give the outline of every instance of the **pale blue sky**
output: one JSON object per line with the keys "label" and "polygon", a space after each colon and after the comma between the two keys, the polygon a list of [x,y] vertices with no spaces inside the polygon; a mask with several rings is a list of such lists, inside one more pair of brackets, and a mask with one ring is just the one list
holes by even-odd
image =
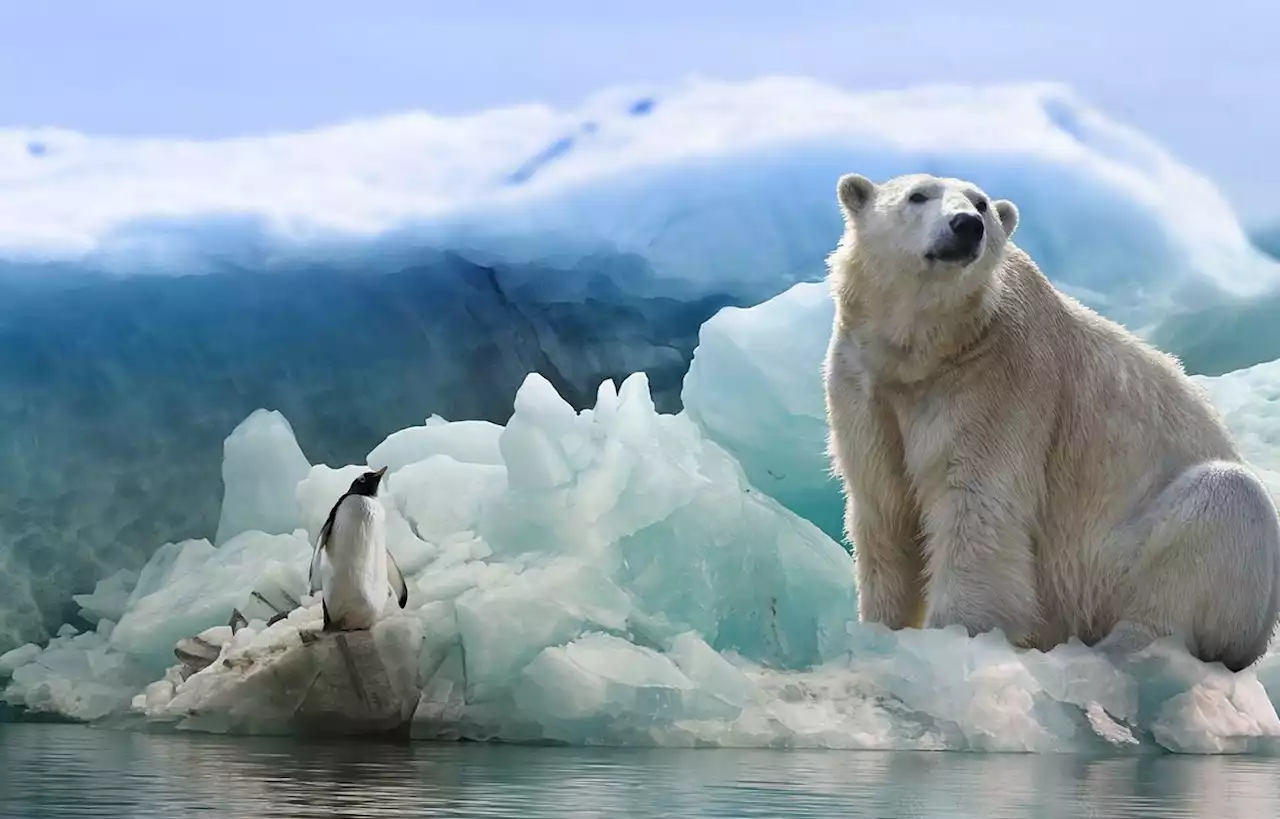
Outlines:
{"label": "pale blue sky", "polygon": [[616,0],[355,0],[220,0],[204,3],[169,0],[0,0],[0,125],[59,125],[95,133],[213,136],[302,128],[410,108],[455,112],[530,100],[569,105],[599,87],[621,83],[662,83],[693,73],[731,79],[778,73],[808,75],[850,88],[883,89],[923,82],[1065,81],[1114,116],[1139,126],[1220,183],[1249,222],[1279,219],[1280,133],[1280,3],[1276,0],[1166,0],[1009,0],[819,0]]}

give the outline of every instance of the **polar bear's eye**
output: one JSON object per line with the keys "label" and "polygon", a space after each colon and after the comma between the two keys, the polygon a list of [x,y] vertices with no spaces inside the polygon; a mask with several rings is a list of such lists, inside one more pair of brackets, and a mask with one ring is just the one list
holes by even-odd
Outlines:
{"label": "polar bear's eye", "polygon": [[988,209],[988,202],[984,199],[976,201],[975,206],[979,213],[985,213]]}
{"label": "polar bear's eye", "polygon": [[915,192],[909,196],[909,201],[916,204],[920,204],[927,201],[927,196],[921,192]]}

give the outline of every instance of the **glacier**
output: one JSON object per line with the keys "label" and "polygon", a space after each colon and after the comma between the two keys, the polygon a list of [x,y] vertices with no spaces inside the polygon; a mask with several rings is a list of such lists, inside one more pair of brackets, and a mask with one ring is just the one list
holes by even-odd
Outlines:
{"label": "glacier", "polygon": [[[1059,286],[1186,359],[1273,490],[1280,490],[1277,426],[1280,374],[1267,332],[1280,265],[1254,248],[1215,187],[1152,142],[1056,86],[945,87],[857,95],[800,78],[687,83],[663,91],[616,89],[564,112],[531,105],[461,117],[408,114],[301,133],[208,142],[103,138],[50,129],[0,130],[0,422],[9,434],[0,462],[9,477],[0,508],[0,707],[83,720],[216,731],[296,732],[364,713],[349,729],[403,729],[418,737],[554,742],[1052,751],[1126,747],[1221,753],[1272,748],[1280,672],[1273,655],[1241,676],[1196,663],[1164,645],[1122,668],[1075,644],[1042,654],[946,632],[889,632],[857,624],[851,558],[842,543],[840,489],[828,473],[819,369],[832,313],[821,276],[840,231],[834,180],[851,169],[877,177],[914,169],[969,178],[1022,208],[1018,239]],[[342,643],[310,637],[319,615],[304,587],[309,544],[334,498],[365,466],[385,464],[393,550],[411,584],[409,609]]]}

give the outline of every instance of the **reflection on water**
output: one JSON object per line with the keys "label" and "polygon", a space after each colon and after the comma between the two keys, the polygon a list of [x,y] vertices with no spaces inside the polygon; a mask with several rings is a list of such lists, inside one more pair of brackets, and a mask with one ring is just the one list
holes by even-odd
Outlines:
{"label": "reflection on water", "polygon": [[1280,760],[1251,757],[1132,756],[1103,758],[1051,755],[552,748],[228,738],[137,734],[69,726],[0,725],[0,817],[310,817],[315,816],[652,817],[973,817],[977,819],[1040,817],[1269,819],[1280,815]]}

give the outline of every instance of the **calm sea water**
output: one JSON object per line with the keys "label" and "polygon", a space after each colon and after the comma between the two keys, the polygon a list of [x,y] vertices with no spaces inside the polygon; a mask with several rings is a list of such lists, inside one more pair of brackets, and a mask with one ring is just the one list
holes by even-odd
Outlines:
{"label": "calm sea water", "polygon": [[1039,817],[1270,819],[1280,815],[1280,760],[1245,757],[1146,756],[1086,758],[1072,756],[702,750],[573,749],[228,738],[137,734],[59,725],[0,725],[0,817],[13,817],[521,817],[878,817],[882,818],[969,817],[984,819]]}

